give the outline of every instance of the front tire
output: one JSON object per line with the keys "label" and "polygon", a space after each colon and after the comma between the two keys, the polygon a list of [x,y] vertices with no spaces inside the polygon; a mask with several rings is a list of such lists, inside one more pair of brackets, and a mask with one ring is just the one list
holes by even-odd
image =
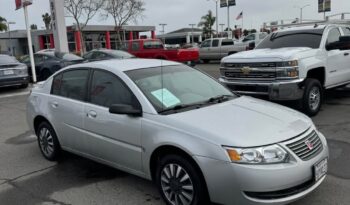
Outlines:
{"label": "front tire", "polygon": [[42,154],[47,160],[52,161],[56,161],[60,155],[61,151],[60,145],[56,134],[54,130],[51,125],[47,122],[42,122],[39,126],[36,134],[38,138],[38,143],[40,150]]}
{"label": "front tire", "polygon": [[308,115],[311,116],[315,116],[320,110],[322,105],[323,97],[323,89],[321,84],[319,80],[315,79],[307,79],[305,83],[305,90],[304,95],[302,100],[303,108],[304,112]]}
{"label": "front tire", "polygon": [[167,155],[161,159],[158,165],[156,173],[156,182],[158,189],[167,205],[183,205],[187,204],[192,205],[201,205],[208,204],[209,202],[206,189],[206,185],[202,179],[200,174],[196,167],[185,158],[177,155]]}

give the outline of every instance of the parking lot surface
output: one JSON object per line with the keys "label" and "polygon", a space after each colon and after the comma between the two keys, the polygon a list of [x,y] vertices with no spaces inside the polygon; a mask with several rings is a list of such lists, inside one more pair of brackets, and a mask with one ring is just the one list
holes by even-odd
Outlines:
{"label": "parking lot surface", "polygon": [[[35,136],[29,130],[26,120],[26,99],[29,93],[29,89],[8,89],[0,89],[0,204],[26,204],[30,205],[39,204],[57,204],[61,205],[74,204],[115,204],[119,205],[130,204],[164,204],[153,183],[137,177],[71,154],[66,153],[60,162],[48,162],[41,156]],[[350,204],[350,87],[327,91],[325,102],[321,111],[313,120],[319,129],[327,138],[330,150],[329,169],[328,176],[322,185],[310,195],[294,204],[323,205],[329,204],[344,205]],[[217,78],[219,75],[217,63],[196,65],[198,68]]]}

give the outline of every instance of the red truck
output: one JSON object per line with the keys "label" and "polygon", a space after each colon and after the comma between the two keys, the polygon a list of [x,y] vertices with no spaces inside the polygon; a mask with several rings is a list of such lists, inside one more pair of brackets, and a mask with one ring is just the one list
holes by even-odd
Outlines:
{"label": "red truck", "polygon": [[140,39],[138,40],[133,40],[124,42],[122,50],[124,50],[140,58],[164,59],[167,60],[180,62],[185,63],[191,63],[192,65],[199,60],[199,53],[198,49],[194,48],[186,49],[165,49],[163,44],[161,40],[157,39]]}

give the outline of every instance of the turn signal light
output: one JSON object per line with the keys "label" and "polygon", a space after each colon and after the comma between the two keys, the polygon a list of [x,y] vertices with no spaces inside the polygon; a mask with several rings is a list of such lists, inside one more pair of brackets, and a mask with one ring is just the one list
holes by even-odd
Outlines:
{"label": "turn signal light", "polygon": [[232,162],[233,161],[240,161],[241,159],[241,157],[237,151],[232,149],[228,149],[226,150]]}

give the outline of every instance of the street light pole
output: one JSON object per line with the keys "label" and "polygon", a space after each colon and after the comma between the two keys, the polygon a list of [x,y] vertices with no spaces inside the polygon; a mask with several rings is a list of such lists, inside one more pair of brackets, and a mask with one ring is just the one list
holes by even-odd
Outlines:
{"label": "street light pole", "polygon": [[221,28],[221,36],[222,38],[222,34],[224,31],[224,25],[226,24],[220,24]]}
{"label": "street light pole", "polygon": [[191,34],[192,42],[192,46],[194,43],[194,31],[193,33],[194,26],[197,24],[190,24],[188,25],[192,27]]}
{"label": "street light pole", "polygon": [[300,23],[302,23],[303,19],[303,9],[309,6],[312,6],[309,4],[305,5],[303,7],[295,6],[295,8],[299,8],[300,10]]}
{"label": "street light pole", "polygon": [[[164,23],[160,23],[159,26],[162,26],[162,33],[164,36],[165,32],[165,26],[166,26],[168,25]],[[165,45],[165,37],[163,37],[163,42]]]}
{"label": "street light pole", "polygon": [[10,25],[13,24],[15,24],[15,22],[7,22],[7,24],[9,35],[9,41],[10,53],[13,57],[12,39],[11,34],[11,32]]}

